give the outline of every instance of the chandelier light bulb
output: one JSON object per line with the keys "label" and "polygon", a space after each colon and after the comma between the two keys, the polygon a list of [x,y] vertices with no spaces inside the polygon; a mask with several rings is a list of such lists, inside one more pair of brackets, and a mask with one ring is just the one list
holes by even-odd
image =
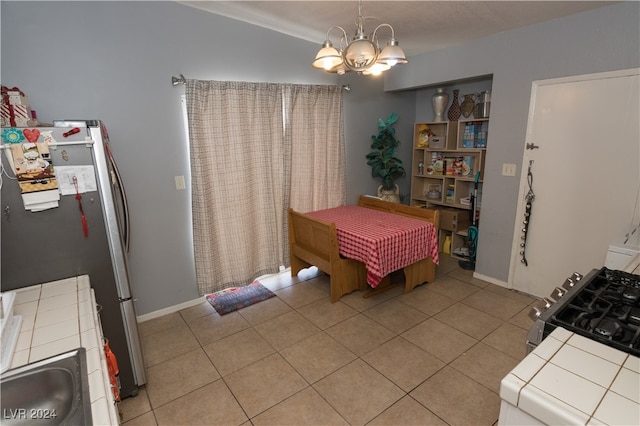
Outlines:
{"label": "chandelier light bulb", "polygon": [[329,40],[327,40],[316,56],[315,60],[311,63],[313,67],[323,69],[329,71],[343,63],[343,59],[341,53],[337,50]]}
{"label": "chandelier light bulb", "polygon": [[378,62],[383,62],[391,66],[398,64],[404,64],[408,62],[403,51],[399,46],[398,42],[393,37],[379,55]]}
{"label": "chandelier light bulb", "polygon": [[361,73],[364,75],[370,75],[377,76],[383,74],[381,73],[388,70],[392,67],[391,66],[385,63],[378,62],[376,63],[366,70]]}

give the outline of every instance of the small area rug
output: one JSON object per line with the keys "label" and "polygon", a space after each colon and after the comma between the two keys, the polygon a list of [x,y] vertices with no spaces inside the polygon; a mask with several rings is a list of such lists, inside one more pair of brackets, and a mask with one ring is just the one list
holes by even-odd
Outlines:
{"label": "small area rug", "polygon": [[213,307],[219,315],[224,315],[249,306],[270,298],[276,295],[258,281],[255,281],[251,284],[246,286],[229,288],[212,294],[206,295],[206,299]]}

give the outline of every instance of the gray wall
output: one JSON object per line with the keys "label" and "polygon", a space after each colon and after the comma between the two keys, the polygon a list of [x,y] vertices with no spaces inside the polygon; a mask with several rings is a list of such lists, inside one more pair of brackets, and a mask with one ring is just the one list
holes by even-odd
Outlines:
{"label": "gray wall", "polygon": [[[502,163],[517,163],[519,177],[523,154],[532,82],[536,80],[640,67],[640,2],[633,1],[620,3],[481,39],[456,47],[433,52],[417,57],[411,57],[409,65],[397,70],[385,79],[385,90],[407,90],[485,75],[493,75],[491,115],[482,207],[476,272],[499,282],[508,282],[519,185],[518,177],[502,177]],[[428,102],[428,97],[419,98],[417,102]],[[587,208],[598,208],[595,202]]]}
{"label": "gray wall", "polygon": [[[188,156],[180,99],[185,87],[171,87],[170,76],[184,74],[187,78],[319,84],[338,84],[338,77],[315,70],[309,65],[323,40],[311,43],[170,2],[21,2],[1,1],[2,85],[17,86],[27,93],[41,123],[66,118],[95,118],[104,120],[109,130],[114,154],[122,172],[129,199],[132,224],[130,271],[138,315],[147,314],[197,298],[191,234]],[[377,118],[396,110],[404,123],[412,123],[414,101],[402,102],[407,95],[382,92],[382,79],[346,76],[340,79],[352,85],[352,91],[345,94],[346,137],[350,202],[355,202],[358,193],[373,193],[376,187],[364,159],[372,136],[377,130]],[[188,190],[175,190],[174,176],[185,175]],[[402,136],[408,147],[411,136]]]}
{"label": "gray wall", "polygon": [[396,136],[400,143],[396,152],[398,157],[402,159],[408,175],[397,180],[401,195],[407,197],[410,193],[410,179],[409,175],[411,162],[413,129],[415,110],[415,91],[384,93],[383,88],[383,79],[360,76],[351,74],[340,77],[341,84],[350,84],[351,90],[344,96],[345,106],[345,138],[348,148],[346,154],[347,167],[346,171],[347,193],[347,200],[349,204],[355,204],[360,194],[377,195],[377,188],[380,183],[380,178],[371,178],[371,169],[366,163],[366,156],[371,150],[372,136],[378,133],[378,118],[386,119],[392,111],[398,114],[400,120],[393,126],[396,130]]}
{"label": "gray wall", "polygon": [[[493,75],[493,97],[488,164],[477,272],[497,280],[507,280],[518,185],[517,180],[500,176],[502,162],[520,163],[532,80],[616,69],[638,67],[638,3],[616,5],[480,40],[457,47],[410,58],[410,64],[396,68],[384,80],[354,75],[338,77],[314,70],[309,65],[320,44],[307,42],[169,2],[1,2],[2,85],[17,86],[27,92],[41,122],[62,118],[98,118],[106,121],[129,196],[132,219],[131,275],[138,314],[145,314],[197,298],[191,239],[188,157],[180,101],[184,88],[170,86],[171,74],[207,80],[235,80],[324,84],[351,84],[352,90],[345,94],[345,124],[348,200],[352,204],[360,193],[374,194],[379,182],[373,180],[364,158],[377,128],[377,120],[395,111],[401,116],[396,128],[400,141],[399,156],[410,165],[413,122],[430,119],[430,97],[435,86],[481,75]],[[184,175],[187,180],[187,191],[175,191],[173,176]],[[409,178],[399,180],[402,193],[409,194]],[[264,44],[278,46],[277,57]]]}

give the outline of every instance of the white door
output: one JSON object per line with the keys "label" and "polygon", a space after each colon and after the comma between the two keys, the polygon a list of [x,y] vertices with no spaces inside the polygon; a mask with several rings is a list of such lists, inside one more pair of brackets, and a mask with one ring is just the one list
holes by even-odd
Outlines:
{"label": "white door", "polygon": [[[583,274],[603,266],[609,244],[630,224],[640,185],[640,178],[639,69],[629,70],[533,82],[533,86],[525,144],[533,144],[539,148],[524,150],[509,283],[509,287],[540,297],[546,297],[569,276],[575,271]],[[527,266],[522,262],[521,247],[525,216],[525,196],[529,191],[527,172],[531,161],[532,187],[535,197],[532,206],[525,248]]]}

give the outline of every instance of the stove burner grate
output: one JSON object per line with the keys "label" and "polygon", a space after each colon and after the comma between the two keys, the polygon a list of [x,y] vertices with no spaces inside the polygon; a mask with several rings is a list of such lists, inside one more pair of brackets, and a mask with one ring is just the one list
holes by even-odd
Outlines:
{"label": "stove burner grate", "polygon": [[595,333],[603,337],[609,338],[613,340],[618,340],[623,332],[622,326],[616,321],[608,318],[603,318],[601,319],[593,319],[591,322],[591,330]]}
{"label": "stove burner grate", "polygon": [[587,282],[568,300],[561,300],[556,303],[565,305],[560,307],[545,321],[551,325],[560,326],[584,336],[640,357],[640,276],[618,271],[603,268]]}

